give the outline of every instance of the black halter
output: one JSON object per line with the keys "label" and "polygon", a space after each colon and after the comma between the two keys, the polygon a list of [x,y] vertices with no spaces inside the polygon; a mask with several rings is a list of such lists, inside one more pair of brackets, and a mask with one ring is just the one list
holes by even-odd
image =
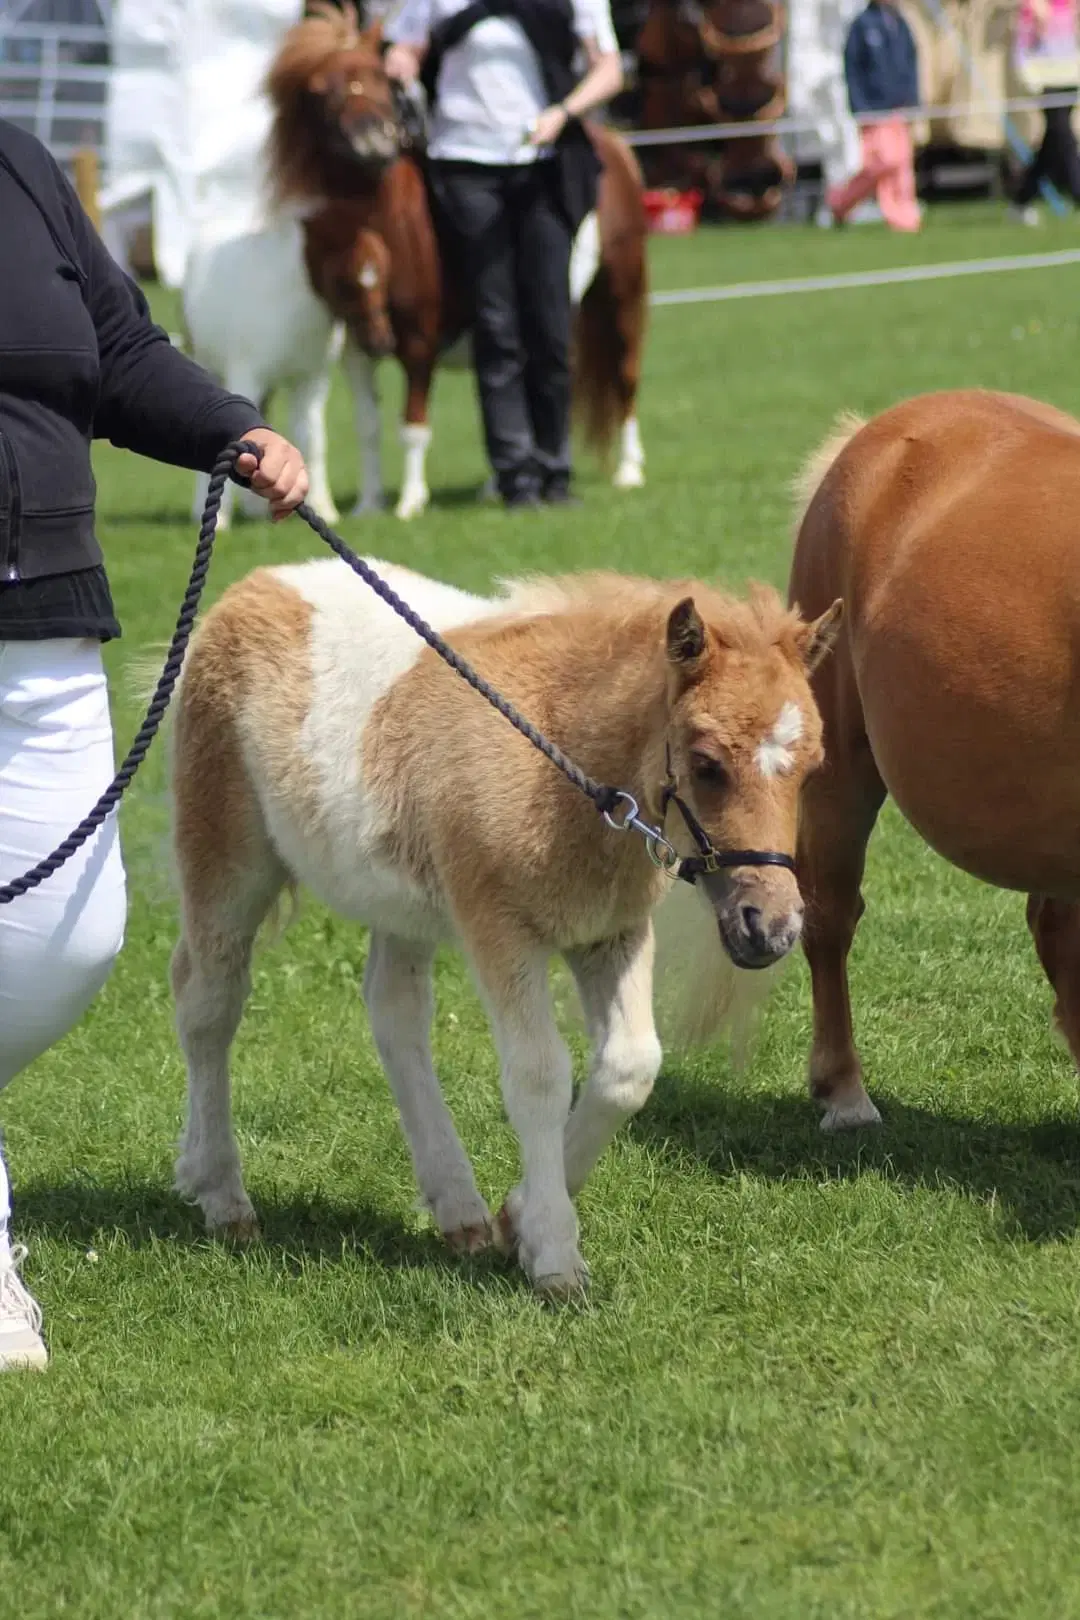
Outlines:
{"label": "black halter", "polygon": [[674,875],[693,885],[699,876],[713,874],[720,870],[744,866],[777,866],[795,873],[795,863],[792,857],[780,852],[749,849],[717,850],[691,809],[678,792],[678,783],[672,770],[669,750],[667,779],[661,795],[661,809],[665,817],[669,805],[674,804],[680,813],[700,853],[680,860]]}

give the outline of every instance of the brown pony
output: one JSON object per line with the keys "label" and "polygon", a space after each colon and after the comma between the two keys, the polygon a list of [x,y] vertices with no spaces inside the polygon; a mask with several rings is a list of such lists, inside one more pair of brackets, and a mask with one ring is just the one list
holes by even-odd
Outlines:
{"label": "brown pony", "polygon": [[[398,516],[413,516],[428,503],[424,464],[430,438],[428,404],[434,367],[467,329],[463,296],[441,262],[421,168],[403,136],[392,89],[382,66],[380,24],[361,31],[351,4],[340,8],[315,0],[311,14],[287,32],[266,80],[274,117],[268,149],[272,204],[278,209],[299,207],[304,213],[305,259],[312,288],[349,331],[346,362],[357,398],[362,438],[378,447],[369,419],[377,412],[372,363],[392,350],[405,370],[407,383],[403,429],[407,460]],[[604,455],[621,435],[615,484],[621,488],[642,485],[644,460],[635,413],[647,305],[646,228],[640,171],[628,145],[602,126],[589,126],[603,164],[596,219],[579,233],[571,275],[582,283],[575,332],[575,400],[589,445]],[[365,506],[382,501],[377,448],[366,456]]]}
{"label": "brown pony", "polygon": [[841,595],[846,607],[834,656],[815,672],[813,684],[825,727],[826,766],[806,783],[797,860],[806,906],[804,941],[813,983],[814,1031],[809,1080],[827,1130],[879,1122],[865,1089],[852,1031],[846,961],[863,904],[860,892],[866,845],[886,792],[928,844],[953,864],[987,883],[1028,894],[1027,918],[1040,960],[1056,994],[1055,1019],[1080,1063],[1080,706],[1077,702],[1080,629],[1075,512],[1080,508],[1080,422],[1050,406],[1015,395],[972,390],[923,395],[887,410],[864,426],[850,417],[809,463],[802,477],[803,506],[790,581],[790,599],[809,612]]}

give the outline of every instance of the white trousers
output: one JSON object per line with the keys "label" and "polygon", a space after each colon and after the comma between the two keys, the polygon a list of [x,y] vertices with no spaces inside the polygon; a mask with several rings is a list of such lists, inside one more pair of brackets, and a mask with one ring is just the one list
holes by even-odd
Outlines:
{"label": "white trousers", "polygon": [[[35,642],[0,642],[0,884],[20,875],[52,850],[90,810],[114,774],[113,741],[100,643],[86,639],[58,639]],[[0,1088],[72,1029],[103,985],[123,942],[126,913],[125,883],[115,812],[86,845],[39,887],[0,907]],[[7,1250],[11,1192],[0,1144],[0,1259]]]}

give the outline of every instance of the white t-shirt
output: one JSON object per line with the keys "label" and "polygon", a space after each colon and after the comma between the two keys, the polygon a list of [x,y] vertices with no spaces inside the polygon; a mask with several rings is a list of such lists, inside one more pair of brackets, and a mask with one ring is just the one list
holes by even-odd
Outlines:
{"label": "white t-shirt", "polygon": [[[530,163],[543,154],[526,142],[526,134],[538,114],[548,105],[540,64],[520,24],[508,17],[492,16],[476,24],[459,44],[445,53],[438,79],[438,103],[431,121],[428,149],[430,157],[494,164]],[[384,34],[390,42],[423,46],[436,24],[464,9],[469,0],[406,0]],[[592,40],[602,53],[619,51],[608,0],[573,0],[574,24],[579,41]]]}

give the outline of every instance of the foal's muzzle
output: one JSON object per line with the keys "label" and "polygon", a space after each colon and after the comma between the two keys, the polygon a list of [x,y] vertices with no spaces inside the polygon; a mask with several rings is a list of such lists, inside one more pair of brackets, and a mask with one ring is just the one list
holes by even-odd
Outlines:
{"label": "foal's muzzle", "polygon": [[770,967],[787,955],[800,940],[803,922],[803,905],[797,893],[775,899],[755,886],[732,881],[727,873],[705,878],[706,891],[713,905],[723,946],[734,965],[744,970],[758,970]]}

